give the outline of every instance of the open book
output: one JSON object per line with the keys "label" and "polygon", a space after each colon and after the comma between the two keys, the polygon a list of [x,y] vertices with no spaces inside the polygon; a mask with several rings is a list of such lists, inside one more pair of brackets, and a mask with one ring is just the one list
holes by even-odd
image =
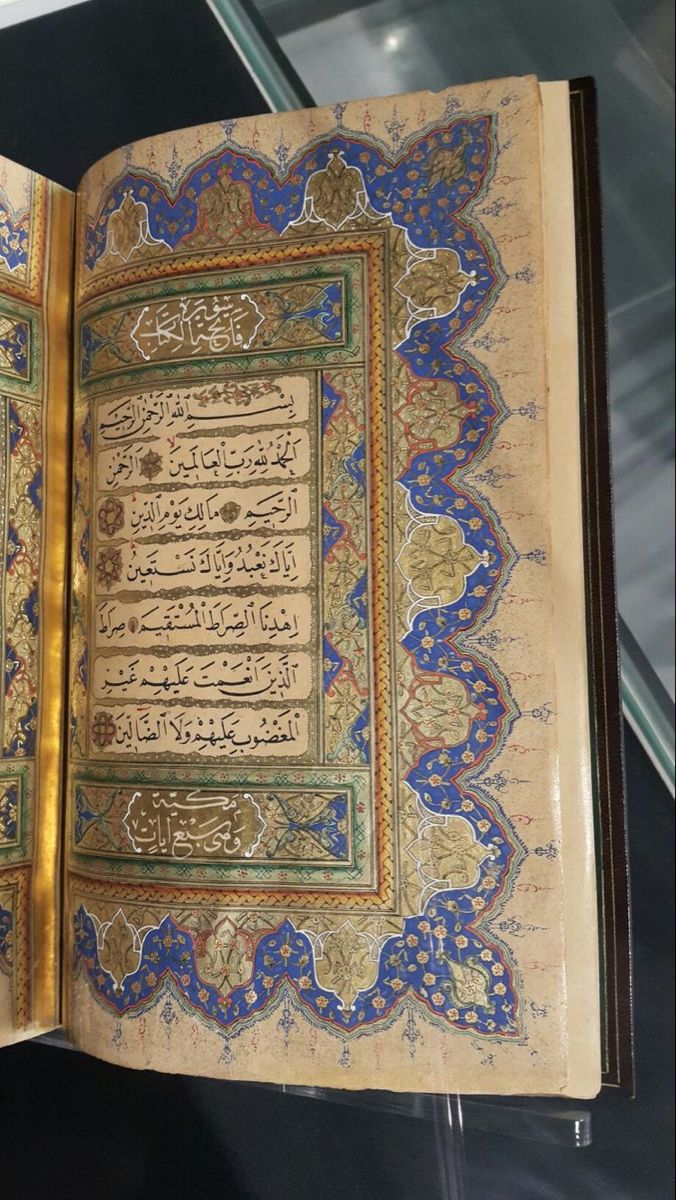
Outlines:
{"label": "open book", "polygon": [[128,1066],[280,1083],[403,1090],[594,1095],[614,1051],[600,1012],[595,815],[621,767],[613,720],[612,546],[597,517],[608,497],[595,467],[606,451],[588,438],[589,374],[603,369],[589,347],[587,157],[579,151],[583,91],[524,78],[194,128],[128,145],[90,168],[75,196],[7,160],[0,160],[0,382],[4,684],[0,716],[0,1042],[64,1025],[78,1048]]}

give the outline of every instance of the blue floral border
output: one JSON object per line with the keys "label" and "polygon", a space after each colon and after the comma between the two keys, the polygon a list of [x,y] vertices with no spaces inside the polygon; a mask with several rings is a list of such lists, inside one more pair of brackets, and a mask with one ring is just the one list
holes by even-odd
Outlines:
{"label": "blue floral border", "polygon": [[[249,186],[257,220],[281,234],[303,211],[307,180],[339,150],[348,166],[358,167],[372,209],[406,231],[411,244],[420,249],[453,249],[474,282],[453,314],[416,321],[397,351],[413,381],[453,381],[466,410],[456,443],[415,453],[399,480],[420,516],[453,516],[467,541],[484,559],[471,576],[471,586],[456,603],[418,612],[403,642],[424,678],[461,677],[479,712],[463,745],[426,750],[406,778],[424,810],[438,816],[460,814],[470,823],[476,840],[490,849],[473,888],[439,890],[419,914],[406,918],[400,935],[389,937],[382,948],[375,985],[359,992],[350,1009],[317,982],[310,937],[288,920],[258,940],[251,980],[224,996],[199,977],[192,935],[168,916],[145,936],[139,966],[118,985],[100,964],[95,923],[83,906],[75,916],[75,968],[84,970],[100,999],[118,1014],[138,1012],[151,1003],[168,979],[190,1007],[225,1029],[257,1017],[276,996],[284,980],[292,984],[306,1013],[321,1024],[349,1034],[393,1017],[402,998],[414,994],[436,1020],[488,1036],[520,1037],[519,998],[515,972],[505,949],[476,928],[476,922],[505,894],[523,853],[520,841],[470,780],[504,740],[517,711],[504,682],[478,655],[461,648],[462,635],[492,610],[516,558],[488,507],[454,482],[454,475],[483,453],[504,412],[495,384],[467,355],[455,351],[454,344],[477,326],[493,303],[504,279],[495,252],[484,233],[481,241],[463,209],[483,192],[495,159],[494,117],[463,118],[415,139],[393,163],[374,139],[337,135],[304,151],[280,180],[272,167],[232,147],[193,168],[172,198],[158,181],[128,172],[111,187],[104,206],[85,234],[85,263],[91,271],[105,250],[108,219],[128,194],[147,205],[149,232],[172,248],[189,239],[196,227],[198,196],[224,173]],[[474,1007],[458,1002],[454,966],[484,975],[487,1005]],[[440,150],[462,154],[466,172],[450,184],[428,172]],[[340,534],[325,521],[327,543]],[[336,668],[329,653],[328,674]]]}

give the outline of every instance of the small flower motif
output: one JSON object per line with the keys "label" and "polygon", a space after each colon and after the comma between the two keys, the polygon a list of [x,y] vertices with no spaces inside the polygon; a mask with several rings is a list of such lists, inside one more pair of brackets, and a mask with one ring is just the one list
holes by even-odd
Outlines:
{"label": "small flower motif", "polygon": [[485,900],[481,897],[474,897],[471,902],[474,910],[478,912],[484,909],[486,904]]}
{"label": "small flower motif", "polygon": [[494,993],[498,995],[506,995],[506,987],[504,983],[500,982],[494,985]]}
{"label": "small flower motif", "polygon": [[434,638],[428,635],[421,640],[421,644],[423,648],[429,649],[434,646]]}
{"label": "small flower motif", "polygon": [[491,969],[493,975],[498,977],[504,975],[504,967],[499,963],[495,963]]}
{"label": "small flower motif", "polygon": [[461,810],[467,812],[473,811],[474,807],[473,802],[468,799],[464,799],[461,803]]}
{"label": "small flower motif", "polygon": [[403,981],[397,977],[391,980],[391,987],[393,991],[398,992],[402,990],[404,986]]}
{"label": "small flower motif", "polygon": [[478,597],[483,597],[487,595],[488,589],[483,585],[476,585],[473,590],[473,594]]}
{"label": "small flower motif", "polygon": [[292,952],[291,947],[285,943],[280,948],[279,953],[283,958],[287,959],[291,956]]}
{"label": "small flower motif", "polygon": [[434,936],[438,938],[445,938],[447,934],[447,930],[445,924],[439,923],[434,927],[432,931]]}
{"label": "small flower motif", "polygon": [[463,498],[457,498],[454,503],[454,507],[458,510],[464,510],[467,506],[467,501]]}
{"label": "small flower motif", "polygon": [[491,823],[486,819],[482,819],[477,823],[477,827],[480,832],[484,833],[488,832],[491,827]]}
{"label": "small flower motif", "polygon": [[197,994],[199,999],[202,1003],[206,1003],[209,998],[209,991],[205,988],[200,988]]}
{"label": "small flower motif", "polygon": [[378,1011],[382,1010],[385,1006],[385,999],[380,996],[376,996],[372,1002],[373,1007]]}
{"label": "small flower motif", "polygon": [[475,760],[475,755],[470,751],[468,750],[462,753],[462,761],[467,764],[472,764]]}
{"label": "small flower motif", "polygon": [[471,1010],[465,1014],[464,1019],[468,1024],[473,1024],[477,1022],[478,1016],[476,1012]]}
{"label": "small flower motif", "polygon": [[122,556],[120,548],[107,546],[99,549],[96,564],[96,575],[99,586],[108,589],[115,583],[120,581],[122,576]]}
{"label": "small flower motif", "polygon": [[421,932],[425,934],[429,933],[431,929],[430,923],[425,920],[418,922],[418,927]]}
{"label": "small flower motif", "polygon": [[481,889],[489,891],[495,889],[497,886],[497,882],[493,876],[489,875],[484,878],[481,884]]}
{"label": "small flower motif", "polygon": [[138,981],[134,981],[131,985],[131,992],[137,995],[141,992],[141,983]]}
{"label": "small flower motif", "polygon": [[153,988],[157,983],[157,975],[153,972],[148,972],[146,977],[146,981],[149,987]]}
{"label": "small flower motif", "polygon": [[470,661],[466,660],[461,663],[461,670],[465,673],[470,673],[473,669],[473,665]]}
{"label": "small flower motif", "polygon": [[263,976],[262,981],[263,986],[268,990],[274,986],[274,981],[273,977],[269,976]]}
{"label": "small flower motif", "polygon": [[96,746],[100,749],[104,749],[112,743],[116,735],[116,724],[111,714],[104,711],[99,711],[94,716],[92,726],[92,738]]}
{"label": "small flower motif", "polygon": [[151,481],[162,469],[162,457],[153,450],[148,450],[144,456],[139,459],[139,470],[141,475]]}
{"label": "small flower motif", "polygon": [[125,518],[124,505],[122,501],[114,497],[108,497],[100,506],[98,512],[98,525],[100,533],[105,536],[111,537],[123,527]]}
{"label": "small flower motif", "polygon": [[470,519],[468,523],[471,530],[478,530],[481,528],[483,523],[481,519],[476,517]]}
{"label": "small flower motif", "polygon": [[492,957],[492,953],[489,949],[484,949],[480,955],[481,960],[486,962],[491,961]]}
{"label": "small flower motif", "polygon": [[448,1010],[447,1015],[449,1021],[457,1021],[459,1017],[459,1013],[457,1008],[452,1008]]}
{"label": "small flower motif", "polygon": [[189,974],[182,974],[179,980],[183,987],[189,987],[191,982],[191,978]]}
{"label": "small flower motif", "polygon": [[311,979],[306,975],[304,975],[299,978],[298,983],[299,988],[303,990],[307,989],[311,987]]}
{"label": "small flower motif", "polygon": [[258,994],[255,989],[251,988],[245,994],[245,1000],[248,1005],[253,1005],[258,998]]}
{"label": "small flower motif", "polygon": [[424,964],[428,962],[430,957],[429,953],[425,951],[420,951],[416,956],[416,961],[421,964]]}
{"label": "small flower motif", "polygon": [[482,744],[486,743],[489,739],[488,733],[484,730],[479,730],[476,734],[476,738],[479,743]]}
{"label": "small flower motif", "polygon": [[406,944],[411,947],[418,945],[419,940],[416,935],[411,934],[406,937]]}
{"label": "small flower motif", "polygon": [[316,1000],[316,1005],[320,1010],[324,1010],[328,1006],[329,1002],[326,996],[319,996]]}
{"label": "small flower motif", "polygon": [[455,938],[455,943],[459,949],[465,949],[468,945],[468,939],[464,935],[460,935]]}
{"label": "small flower motif", "polygon": [[422,977],[423,982],[428,986],[434,985],[436,981],[435,975],[429,972],[425,972]]}
{"label": "small flower motif", "polygon": [[438,1006],[443,1005],[445,999],[444,994],[438,991],[433,993],[431,997],[432,1003]]}
{"label": "small flower motif", "polygon": [[470,609],[466,607],[462,607],[458,612],[458,617],[462,620],[469,620],[472,614]]}
{"label": "small flower motif", "polygon": [[481,680],[477,680],[474,685],[474,691],[481,694],[486,691],[486,684]]}
{"label": "small flower motif", "polygon": [[432,787],[438,787],[443,783],[443,779],[440,775],[435,773],[429,777],[429,782]]}

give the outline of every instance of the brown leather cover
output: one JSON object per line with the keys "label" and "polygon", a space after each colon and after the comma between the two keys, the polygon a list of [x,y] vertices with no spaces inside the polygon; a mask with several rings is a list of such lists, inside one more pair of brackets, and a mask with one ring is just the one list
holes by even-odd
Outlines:
{"label": "brown leather cover", "polygon": [[622,719],[615,578],[605,297],[595,84],[591,77],[570,81],[570,95],[575,201],[580,361],[584,541],[590,681],[590,714],[594,767],[599,886],[603,1085],[634,1094],[629,885]]}

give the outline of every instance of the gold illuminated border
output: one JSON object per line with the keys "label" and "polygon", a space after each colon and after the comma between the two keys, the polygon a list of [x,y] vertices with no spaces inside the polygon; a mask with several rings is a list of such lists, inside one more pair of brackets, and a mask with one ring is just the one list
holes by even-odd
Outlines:
{"label": "gold illuminated border", "polygon": [[66,587],[68,560],[67,545],[70,483],[70,321],[74,195],[50,184],[50,211],[46,298],[45,363],[46,367],[43,414],[43,545],[40,604],[40,685],[35,795],[36,799],[35,826],[36,832],[32,914],[33,942],[33,1022],[44,1028],[58,1023],[60,936],[59,844],[63,770],[63,728],[66,658]]}
{"label": "gold illuminated border", "polygon": [[[388,437],[385,309],[387,232],[358,233],[318,240],[311,239],[240,250],[237,254],[201,256],[181,263],[181,274],[204,272],[205,268],[221,271],[253,265],[360,254],[366,258],[365,285],[367,339],[364,347],[366,431],[369,441],[369,532],[370,536],[369,577],[372,648],[371,727],[373,731],[373,827],[376,850],[376,882],[370,889],[322,892],[272,890],[264,884],[239,890],[231,884],[205,887],[133,883],[117,877],[115,881],[89,876],[80,868],[69,872],[69,892],[77,890],[102,899],[114,895],[117,901],[175,906],[219,906],[263,908],[351,909],[358,913],[392,912],[395,899],[393,806],[395,801],[391,672],[392,668],[391,629],[389,623],[389,560],[390,548],[389,525]],[[358,364],[325,364],[329,370]],[[69,811],[72,804],[72,783],[69,779]]]}

